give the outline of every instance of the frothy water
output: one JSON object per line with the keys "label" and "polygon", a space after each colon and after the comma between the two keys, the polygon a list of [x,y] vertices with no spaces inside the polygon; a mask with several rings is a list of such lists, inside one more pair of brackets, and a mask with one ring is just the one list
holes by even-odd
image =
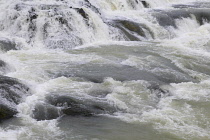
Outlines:
{"label": "frothy water", "polygon": [[[0,0],[1,15],[0,25],[0,120],[4,116],[0,123],[0,139],[5,140],[116,140],[137,140],[141,139],[148,140],[210,140],[210,94],[209,90],[210,82],[210,13],[210,3],[206,0],[143,0],[41,0]],[[1,111],[6,108],[15,110],[15,116],[8,119]],[[6,77],[12,77],[10,82],[2,80]],[[23,87],[17,87],[23,83]]]}

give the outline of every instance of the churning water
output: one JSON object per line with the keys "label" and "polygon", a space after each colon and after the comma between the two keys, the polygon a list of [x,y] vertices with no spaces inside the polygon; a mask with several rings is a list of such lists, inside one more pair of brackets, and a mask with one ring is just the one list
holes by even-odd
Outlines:
{"label": "churning water", "polygon": [[[210,0],[86,0],[0,0],[0,73],[3,77],[0,81],[0,117],[2,106],[16,111],[15,116],[9,119],[2,119],[0,125],[0,140],[210,140],[210,20]],[[12,77],[27,86],[29,90],[15,84],[3,84],[5,77]],[[24,98],[19,102],[13,102],[12,93],[16,93],[15,97]],[[24,94],[30,90],[30,94]]]}

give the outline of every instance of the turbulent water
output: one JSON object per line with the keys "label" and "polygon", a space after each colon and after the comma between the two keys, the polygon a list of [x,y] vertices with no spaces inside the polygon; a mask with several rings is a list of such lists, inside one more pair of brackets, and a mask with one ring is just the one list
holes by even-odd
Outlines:
{"label": "turbulent water", "polygon": [[[18,79],[30,88],[31,94],[25,98],[17,107],[17,114],[12,118],[0,121],[0,140],[210,140],[210,20],[210,0],[79,0],[0,0],[0,74],[6,76]],[[5,101],[0,97],[0,104]]]}

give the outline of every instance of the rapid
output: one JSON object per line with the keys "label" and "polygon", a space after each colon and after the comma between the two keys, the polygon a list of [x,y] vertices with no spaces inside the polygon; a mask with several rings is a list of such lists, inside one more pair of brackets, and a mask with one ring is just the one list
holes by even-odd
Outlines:
{"label": "rapid", "polygon": [[[0,0],[0,112],[0,140],[210,140],[210,22],[210,0],[85,0]],[[6,109],[8,114],[4,115]]]}

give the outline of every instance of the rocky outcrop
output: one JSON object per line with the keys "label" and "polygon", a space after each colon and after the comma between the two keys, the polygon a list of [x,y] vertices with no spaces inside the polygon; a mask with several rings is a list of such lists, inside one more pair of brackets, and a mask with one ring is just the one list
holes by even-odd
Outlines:
{"label": "rocky outcrop", "polygon": [[21,102],[22,102],[27,95],[30,95],[29,88],[25,85],[23,84],[18,80],[17,79],[4,76],[0,76],[0,120],[7,119],[12,117],[17,113],[17,109],[16,106]]}

